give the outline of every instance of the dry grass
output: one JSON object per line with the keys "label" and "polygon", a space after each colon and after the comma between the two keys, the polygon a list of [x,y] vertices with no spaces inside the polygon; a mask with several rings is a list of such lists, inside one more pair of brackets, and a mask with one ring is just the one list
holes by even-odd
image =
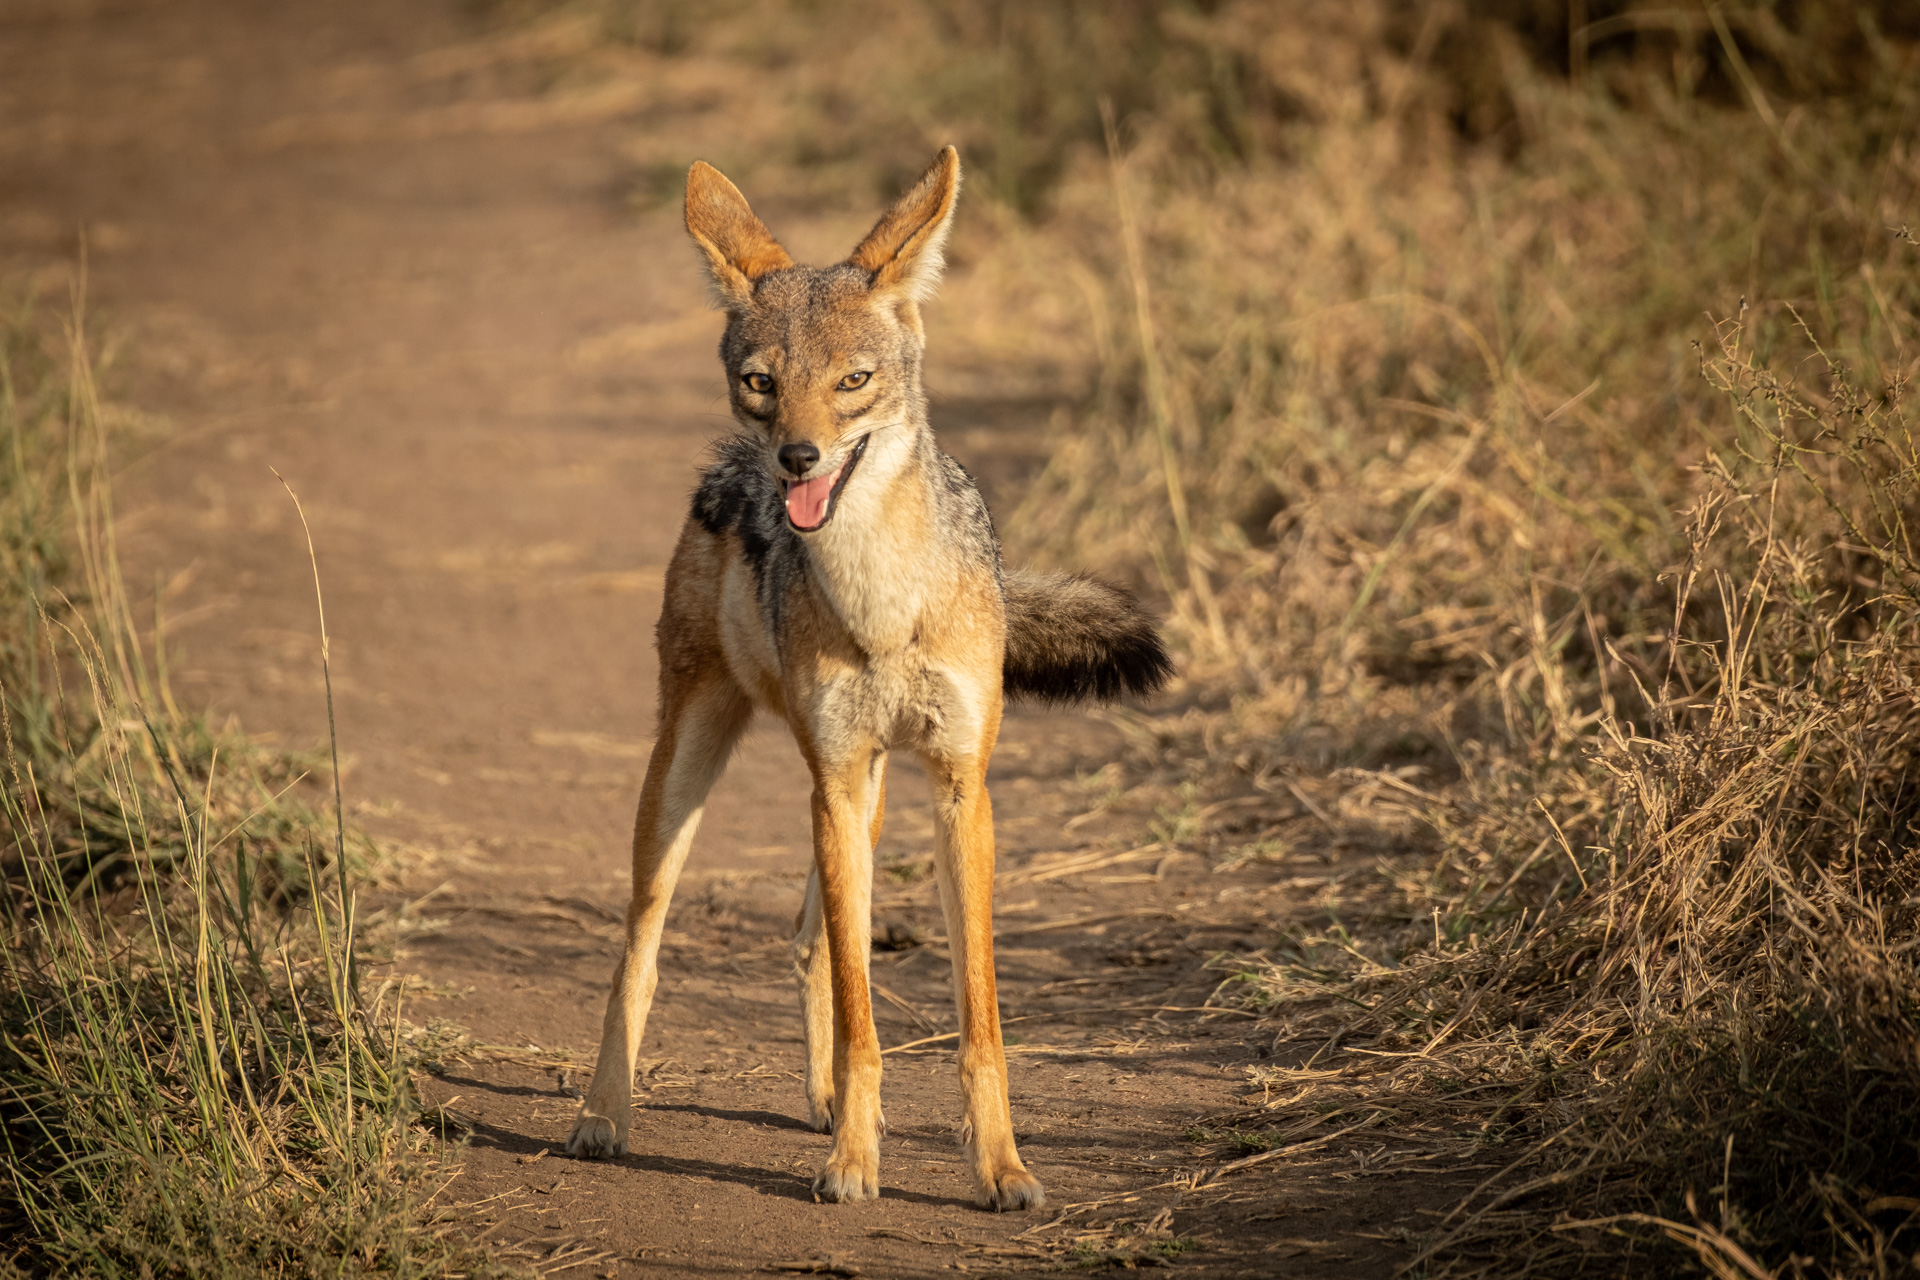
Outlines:
{"label": "dry grass", "polygon": [[219,733],[173,706],[157,659],[117,573],[106,454],[116,412],[100,400],[77,314],[64,335],[50,335],[33,307],[10,315],[0,385],[0,741],[0,1237],[0,1274],[190,1277],[490,1274],[505,1270],[437,1224],[426,1225],[427,1203],[444,1174],[419,1127],[392,993],[361,991],[354,972],[356,920],[341,836],[289,793],[308,763],[266,753],[235,732]]}
{"label": "dry grass", "polygon": [[1016,4],[971,0],[786,6],[604,0],[537,11],[578,38],[566,75],[651,77],[662,119],[634,141],[641,199],[667,199],[698,150],[775,209],[869,206],[943,141],[959,143],[973,179],[942,336],[1007,384],[1047,381],[1063,396],[1051,458],[1008,533],[1020,552],[1130,574],[1166,599],[1188,657],[1182,709],[1145,725],[1144,777],[1187,799],[1168,846],[1204,847],[1221,826],[1194,798],[1281,797],[1234,811],[1234,830],[1256,831],[1299,798],[1327,830],[1383,850],[1377,874],[1348,890],[1361,908],[1227,966],[1277,1034],[1264,1118],[1378,1115],[1381,1128],[1489,1150],[1503,1168],[1439,1230],[1418,1265],[1431,1273],[1633,1271],[1687,1260],[1716,1276],[1896,1274],[1920,1247],[1920,874],[1911,747],[1920,611],[1911,527],[1917,471],[1904,400],[1920,345],[1920,29],[1905,5],[1418,4],[1411,2]]}
{"label": "dry grass", "polygon": [[1442,844],[1414,878],[1381,886],[1372,929],[1353,937],[1301,935],[1248,973],[1283,1040],[1330,1047],[1310,1070],[1270,1069],[1263,1082],[1293,1104],[1389,1105],[1410,1124],[1511,1151],[1511,1163],[1456,1213],[1432,1251],[1462,1271],[1475,1259],[1498,1271],[1520,1255],[1549,1270],[1608,1261],[1618,1246],[1605,1236],[1658,1227],[1693,1249],[1714,1274],[1894,1274],[1907,1264],[1920,1211],[1913,1135],[1920,1132],[1920,985],[1911,672],[1919,613],[1906,530],[1916,457],[1899,404],[1863,402],[1838,370],[1816,396],[1759,369],[1730,325],[1704,374],[1737,406],[1760,476],[1741,481],[1714,460],[1687,515],[1688,554],[1671,579],[1674,623],[1654,668],[1615,659],[1624,690],[1566,752],[1478,751],[1460,782],[1424,809]]}
{"label": "dry grass", "polygon": [[1516,113],[1509,153],[1465,146],[1359,103],[1330,103],[1271,172],[1249,164],[1201,185],[1150,126],[1107,174],[1118,243],[1097,275],[1131,285],[1133,353],[1104,361],[1099,393],[1025,511],[1025,530],[1087,557],[1119,546],[1155,567],[1189,643],[1195,705],[1169,732],[1214,787],[1349,766],[1419,785],[1410,804],[1439,839],[1380,878],[1368,916],[1289,941],[1251,971],[1279,1035],[1313,1066],[1269,1078],[1291,1110],[1388,1106],[1398,1125],[1494,1145],[1507,1165],[1443,1227],[1422,1261],[1435,1272],[1616,1271],[1666,1237],[1715,1274],[1895,1274],[1920,1244],[1920,979],[1910,701],[1914,668],[1913,447],[1903,409],[1919,280],[1906,223],[1920,189],[1912,143],[1914,46],[1869,46],[1853,91],[1786,104],[1791,76],[1727,105],[1683,98],[1668,66],[1619,63],[1605,93],[1550,78],[1515,52],[1504,72]]}

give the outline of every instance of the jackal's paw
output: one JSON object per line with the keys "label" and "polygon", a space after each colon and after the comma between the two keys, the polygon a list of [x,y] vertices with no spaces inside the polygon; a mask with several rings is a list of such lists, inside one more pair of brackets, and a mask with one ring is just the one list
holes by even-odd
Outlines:
{"label": "jackal's paw", "polygon": [[567,1143],[567,1155],[585,1159],[605,1158],[624,1155],[627,1148],[627,1125],[606,1117],[583,1110]]}
{"label": "jackal's paw", "polygon": [[812,1185],[815,1201],[823,1203],[852,1203],[867,1199],[875,1199],[879,1196],[877,1155],[858,1155],[843,1157],[836,1155],[829,1160]]}
{"label": "jackal's paw", "polygon": [[1023,1168],[1016,1167],[988,1179],[977,1188],[975,1200],[979,1206],[998,1212],[1006,1212],[1040,1208],[1045,1206],[1045,1192],[1039,1181]]}

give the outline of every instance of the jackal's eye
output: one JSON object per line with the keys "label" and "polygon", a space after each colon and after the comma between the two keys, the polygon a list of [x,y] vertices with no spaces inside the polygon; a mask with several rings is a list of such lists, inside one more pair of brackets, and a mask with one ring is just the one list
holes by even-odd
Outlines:
{"label": "jackal's eye", "polygon": [[838,385],[840,390],[854,390],[866,385],[872,375],[870,371],[859,371],[847,375],[841,379]]}
{"label": "jackal's eye", "polygon": [[754,372],[743,375],[742,380],[747,389],[758,394],[768,394],[773,390],[774,382],[770,376],[764,373]]}

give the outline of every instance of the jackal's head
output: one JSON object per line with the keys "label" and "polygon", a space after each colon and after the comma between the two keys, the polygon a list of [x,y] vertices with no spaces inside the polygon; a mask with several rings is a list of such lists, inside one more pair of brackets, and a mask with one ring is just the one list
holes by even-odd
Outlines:
{"label": "jackal's head", "polygon": [[803,533],[821,529],[831,519],[850,485],[879,486],[908,461],[926,416],[920,369],[925,336],[918,307],[937,283],[959,183],[958,153],[950,145],[842,263],[822,269],[795,264],[728,179],[704,162],[696,162],[687,177],[686,226],[708,260],[716,301],[730,316],[720,348],[735,418],[766,441],[768,465],[783,487],[789,522]]}

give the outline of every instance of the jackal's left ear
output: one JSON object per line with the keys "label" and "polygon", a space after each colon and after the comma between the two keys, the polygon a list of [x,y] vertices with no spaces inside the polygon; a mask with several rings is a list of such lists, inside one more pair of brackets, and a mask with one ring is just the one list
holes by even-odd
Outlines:
{"label": "jackal's left ear", "polygon": [[944,263],[942,252],[951,222],[960,181],[960,164],[954,146],[944,147],[916,184],[891,207],[853,252],[848,260],[871,274],[875,290],[899,288],[915,303],[930,297],[939,280]]}
{"label": "jackal's left ear", "polygon": [[717,303],[731,310],[745,307],[751,300],[754,283],[766,274],[793,266],[791,257],[756,216],[739,190],[720,172],[703,161],[695,161],[688,174],[684,219],[689,233],[707,256]]}

